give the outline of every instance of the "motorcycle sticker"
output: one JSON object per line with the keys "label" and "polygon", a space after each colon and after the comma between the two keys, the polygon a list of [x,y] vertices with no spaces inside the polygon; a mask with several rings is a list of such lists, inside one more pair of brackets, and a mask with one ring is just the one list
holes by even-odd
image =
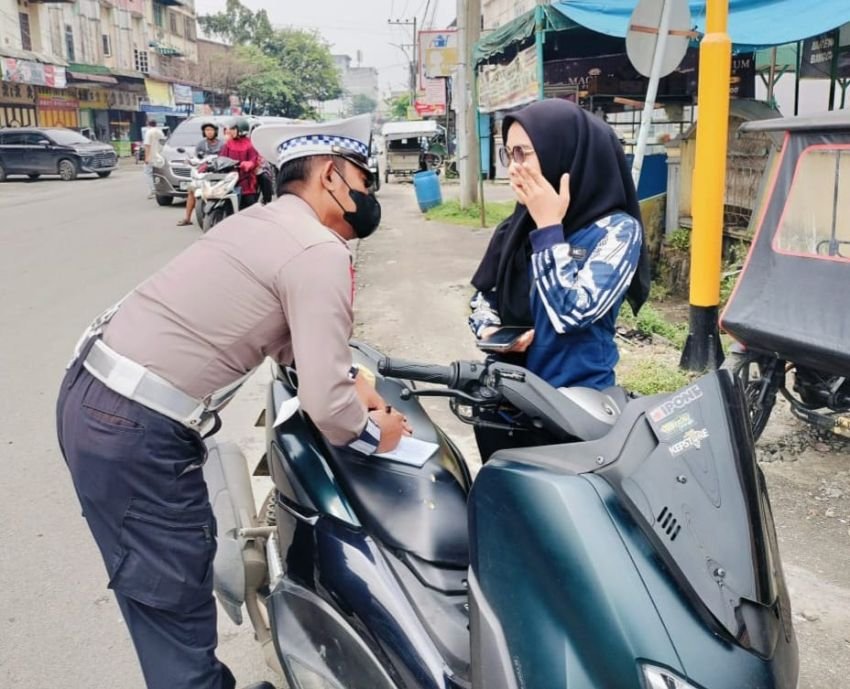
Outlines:
{"label": "motorcycle sticker", "polygon": [[688,450],[693,449],[700,449],[704,441],[709,438],[709,434],[706,428],[700,429],[691,429],[686,432],[681,440],[669,446],[669,451],[672,456],[675,457]]}
{"label": "motorcycle sticker", "polygon": [[670,416],[675,412],[683,409],[703,396],[702,391],[698,385],[693,385],[672,396],[666,401],[649,412],[650,419],[654,422],[658,423]]}

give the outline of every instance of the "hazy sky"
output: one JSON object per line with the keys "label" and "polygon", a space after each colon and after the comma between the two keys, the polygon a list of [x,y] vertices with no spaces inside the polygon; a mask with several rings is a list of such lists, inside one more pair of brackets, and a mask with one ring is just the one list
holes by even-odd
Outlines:
{"label": "hazy sky", "polygon": [[[378,69],[382,94],[390,89],[403,89],[408,85],[407,56],[393,44],[406,45],[412,43],[412,26],[388,26],[388,19],[411,20],[416,15],[421,29],[427,8],[429,22],[433,14],[433,28],[445,28],[455,17],[457,0],[241,0],[251,10],[266,9],[274,25],[317,30],[331,45],[333,54],[348,54],[356,61],[357,50],[362,51],[362,66],[373,66]],[[219,11],[225,7],[225,0],[195,0],[197,15]]]}

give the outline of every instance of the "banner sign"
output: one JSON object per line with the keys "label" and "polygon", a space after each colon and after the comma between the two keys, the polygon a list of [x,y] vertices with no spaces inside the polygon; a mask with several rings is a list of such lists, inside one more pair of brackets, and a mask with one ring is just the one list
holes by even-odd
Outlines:
{"label": "banner sign", "polygon": [[514,60],[506,65],[484,65],[480,68],[478,85],[479,95],[479,111],[485,113],[517,107],[537,100],[539,95],[539,82],[537,76],[537,49],[533,46],[518,53]]}
{"label": "banner sign", "polygon": [[194,101],[191,86],[179,84],[174,84],[172,85],[174,96],[174,102],[177,104],[193,104]]}
{"label": "banner sign", "polygon": [[80,107],[85,109],[104,110],[109,109],[109,105],[108,92],[104,89],[93,89],[75,88],[80,103]]}
{"label": "banner sign", "polygon": [[[574,58],[551,61],[544,64],[545,83],[573,86],[580,95],[620,96],[640,99],[645,96],[649,81],[637,72],[624,52],[584,58]],[[684,59],[677,69],[659,82],[658,99],[689,98],[696,95],[698,82],[698,51],[689,49]],[[753,53],[741,53],[733,56],[730,78],[730,96],[737,98],[755,98],[756,61]]]}
{"label": "banner sign", "polygon": [[453,72],[457,69],[459,56],[456,30],[448,30],[436,31],[428,30],[419,32],[419,59],[420,63],[419,80],[419,88],[425,88],[425,79],[446,78],[451,77]]}
{"label": "banner sign", "polygon": [[838,61],[836,73],[837,78],[850,78],[850,46],[841,45],[841,41],[836,41],[835,31],[806,39],[803,43],[801,70],[800,74],[801,78],[816,79],[831,79],[834,52],[838,49]]}
{"label": "banner sign", "polygon": [[446,81],[441,78],[430,79],[425,78],[424,89],[418,92],[414,104],[414,109],[419,116],[438,116],[445,115],[447,107],[446,100]]}
{"label": "banner sign", "polygon": [[77,99],[68,96],[48,95],[43,95],[39,94],[37,97],[37,104],[39,109],[71,111],[77,111],[79,108],[79,103]]}
{"label": "banner sign", "polygon": [[10,58],[1,58],[0,63],[0,75],[3,81],[61,88],[65,88],[67,83],[65,67],[45,64],[33,61]]}

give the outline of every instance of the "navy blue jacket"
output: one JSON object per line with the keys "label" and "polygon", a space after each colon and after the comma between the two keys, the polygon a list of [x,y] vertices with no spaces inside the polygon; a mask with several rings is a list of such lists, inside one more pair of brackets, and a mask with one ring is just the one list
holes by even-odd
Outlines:
{"label": "navy blue jacket", "polygon": [[[618,212],[572,234],[566,242],[560,225],[538,229],[531,232],[531,302],[535,333],[534,340],[527,353],[526,367],[555,387],[583,386],[602,390],[615,384],[614,368],[619,358],[614,339],[617,315],[638,263],[642,240],[642,229],[639,222],[630,215]],[[494,292],[478,293],[472,299],[473,312],[469,319],[470,326],[478,338],[485,328],[501,324]]]}

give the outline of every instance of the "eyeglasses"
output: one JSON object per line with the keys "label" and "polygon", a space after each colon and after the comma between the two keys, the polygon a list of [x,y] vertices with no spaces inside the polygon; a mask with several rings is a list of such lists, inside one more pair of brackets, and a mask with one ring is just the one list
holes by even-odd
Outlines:
{"label": "eyeglasses", "polygon": [[503,166],[507,167],[511,164],[511,159],[518,164],[522,164],[526,158],[535,155],[534,148],[522,146],[517,145],[510,148],[501,145],[498,152],[500,161]]}

